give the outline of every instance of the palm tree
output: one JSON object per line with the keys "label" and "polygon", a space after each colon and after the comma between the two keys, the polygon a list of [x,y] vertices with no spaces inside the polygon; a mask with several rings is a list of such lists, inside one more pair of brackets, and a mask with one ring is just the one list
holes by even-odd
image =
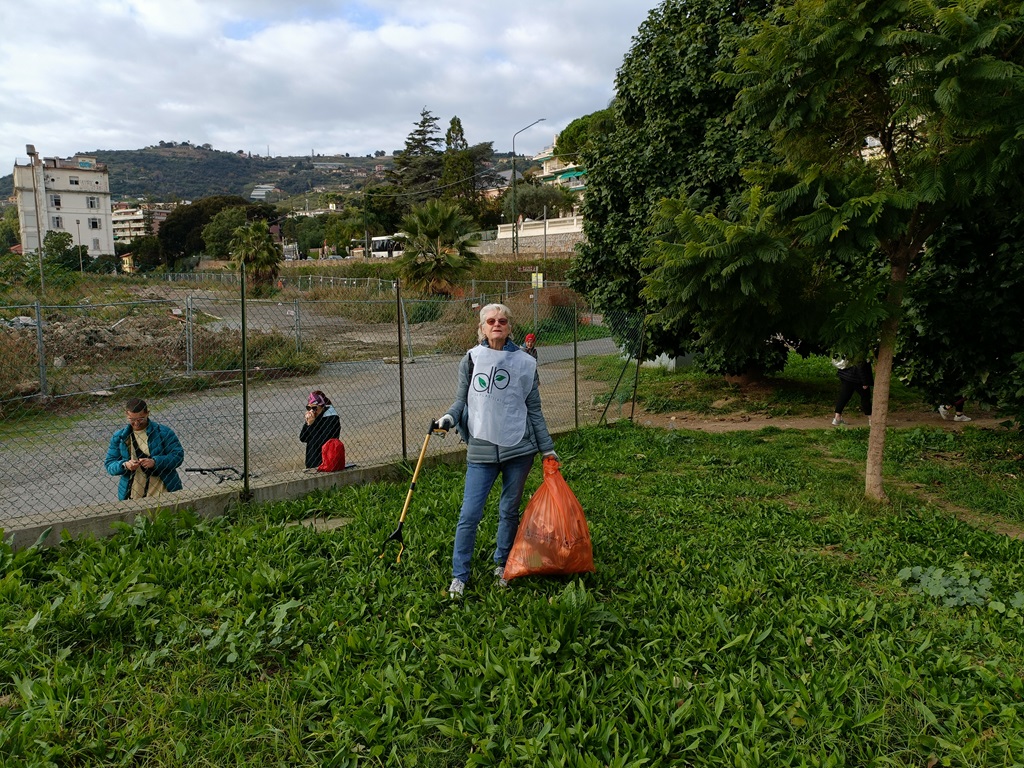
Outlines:
{"label": "palm tree", "polygon": [[272,287],[279,273],[282,256],[281,251],[272,239],[268,223],[262,219],[238,227],[234,232],[230,245],[230,250],[234,261],[238,264],[244,263],[250,282],[255,290]]}
{"label": "palm tree", "polygon": [[480,263],[480,259],[471,249],[479,243],[479,236],[473,229],[473,221],[461,211],[458,205],[440,200],[430,200],[413,209],[402,221],[403,255],[396,261],[401,277],[411,286],[433,295],[450,295],[458,281]]}

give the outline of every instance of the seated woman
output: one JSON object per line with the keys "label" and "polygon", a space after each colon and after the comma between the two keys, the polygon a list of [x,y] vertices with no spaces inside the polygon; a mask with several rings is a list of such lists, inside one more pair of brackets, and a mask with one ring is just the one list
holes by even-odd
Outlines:
{"label": "seated woman", "polygon": [[340,418],[330,401],[322,391],[317,390],[310,393],[306,407],[305,422],[301,429],[299,437],[300,441],[306,444],[305,457],[305,468],[310,469],[315,469],[321,464],[323,445],[327,440],[340,437]]}

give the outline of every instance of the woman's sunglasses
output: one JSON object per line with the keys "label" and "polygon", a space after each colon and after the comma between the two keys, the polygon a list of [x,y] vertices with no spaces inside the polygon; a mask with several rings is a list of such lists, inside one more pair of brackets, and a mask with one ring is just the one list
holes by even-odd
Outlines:
{"label": "woman's sunglasses", "polygon": [[315,410],[318,406],[312,405],[307,405],[306,407],[306,411],[311,411]]}
{"label": "woman's sunglasses", "polygon": [[493,325],[497,324],[502,326],[506,326],[509,322],[507,318],[493,318],[487,318],[485,322],[488,325]]}

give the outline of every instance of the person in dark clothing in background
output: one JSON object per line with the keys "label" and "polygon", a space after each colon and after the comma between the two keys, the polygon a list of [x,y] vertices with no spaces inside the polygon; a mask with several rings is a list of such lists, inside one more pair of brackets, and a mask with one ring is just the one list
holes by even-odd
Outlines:
{"label": "person in dark clothing in background", "polygon": [[538,356],[536,345],[536,336],[532,333],[527,333],[524,339],[523,351],[530,355],[536,360]]}
{"label": "person in dark clothing in background", "polygon": [[322,447],[327,440],[340,437],[340,419],[331,402],[322,391],[317,390],[310,393],[306,407],[305,422],[301,429],[299,437],[300,441],[306,444],[305,457],[305,468],[310,469],[316,469],[322,462]]}
{"label": "person in dark clothing in background", "polygon": [[868,417],[869,425],[872,412],[871,388],[873,384],[873,374],[869,362],[851,363],[845,360],[841,360],[835,363],[840,383],[840,388],[835,407],[835,413],[832,422],[832,426],[840,426],[846,423],[843,418],[843,411],[855,392],[859,395],[863,414]]}
{"label": "person in dark clothing in background", "polygon": [[[943,420],[947,420],[951,419],[956,422],[970,422],[972,419],[964,414],[965,396],[958,394],[948,403],[939,405],[937,410]],[[953,411],[952,416],[949,411]]]}

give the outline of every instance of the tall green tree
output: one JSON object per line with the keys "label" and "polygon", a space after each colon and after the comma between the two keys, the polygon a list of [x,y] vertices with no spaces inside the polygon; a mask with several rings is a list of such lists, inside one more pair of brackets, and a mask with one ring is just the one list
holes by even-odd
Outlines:
{"label": "tall green tree", "polygon": [[364,215],[364,227],[368,232],[370,236],[393,234],[399,229],[402,219],[410,210],[410,196],[404,193],[402,187],[395,185],[384,184],[366,187],[363,191],[361,202],[362,211]]}
{"label": "tall green tree", "polygon": [[433,194],[440,183],[444,162],[441,148],[444,142],[438,126],[438,120],[425,106],[421,112],[420,119],[407,137],[403,151],[394,154],[393,166],[386,174],[388,181],[397,186],[407,195],[407,206],[426,199]]}
{"label": "tall green tree", "polygon": [[199,199],[188,205],[180,205],[171,211],[161,226],[158,235],[161,245],[161,252],[166,264],[171,267],[175,261],[184,260],[203,253],[205,246],[203,238],[203,229],[218,212],[225,208],[239,206],[245,206],[249,203],[242,197],[234,195],[218,195]]}
{"label": "tall green tree", "polygon": [[434,295],[450,295],[459,281],[481,262],[472,249],[480,240],[473,230],[473,221],[463,213],[457,205],[443,200],[430,200],[414,209],[402,222],[403,240],[403,255],[396,260],[396,265],[403,280],[412,287]]}
{"label": "tall green tree", "polygon": [[235,231],[246,223],[246,211],[244,206],[232,206],[218,211],[202,229],[202,236],[204,243],[206,256],[215,259],[223,259],[230,258],[230,246]]}
{"label": "tall green tree", "polygon": [[[865,489],[869,498],[885,499],[881,473],[891,378],[907,284],[929,238],[939,232],[948,216],[976,201],[1016,190],[1024,174],[1024,79],[1019,42],[1024,32],[1020,3],[1007,0],[892,1],[796,0],[785,3],[744,44],[721,83],[740,88],[736,116],[769,135],[776,163],[748,169],[752,190],[733,214],[749,237],[754,222],[763,224],[764,240],[748,240],[745,249],[723,239],[724,270],[742,276],[749,265],[771,259],[780,264],[803,263],[834,283],[848,282],[846,328],[840,322],[825,330],[841,344],[875,348],[875,387]],[[741,311],[732,313],[734,323],[747,320]],[[681,259],[672,268],[687,271]],[[697,246],[717,243],[706,237]]]}
{"label": "tall green tree", "polygon": [[256,293],[266,293],[273,285],[279,274],[282,258],[281,250],[273,240],[267,222],[262,219],[240,226],[236,231],[231,243],[231,249],[233,260],[240,265],[244,263],[248,280]]}
{"label": "tall green tree", "polygon": [[157,236],[151,235],[135,239],[129,244],[129,251],[132,255],[135,269],[140,272],[149,272],[160,268],[164,262],[161,242]]}
{"label": "tall green tree", "polygon": [[445,136],[445,146],[443,158],[443,167],[440,183],[439,197],[460,202],[466,210],[473,205],[478,195],[478,188],[475,177],[474,159],[465,136],[460,119],[456,115],[452,119]]}
{"label": "tall green tree", "polygon": [[601,139],[613,133],[615,124],[615,114],[612,106],[573,120],[559,133],[554,148],[554,155],[564,163],[578,165],[585,150],[593,150]]}
{"label": "tall green tree", "polygon": [[44,235],[42,252],[44,264],[68,271],[79,271],[79,250],[74,246],[72,234],[58,230],[50,230]]}
{"label": "tall green tree", "polygon": [[[608,313],[646,311],[648,303],[639,295],[646,270],[641,262],[650,247],[652,217],[662,199],[682,192],[705,205],[725,206],[745,187],[739,171],[753,159],[768,158],[764,139],[731,114],[738,86],[717,82],[714,75],[731,61],[739,45],[772,5],[770,0],[665,0],[642,24],[616,78],[616,93],[608,115],[602,115],[586,133],[588,139],[576,147],[578,163],[587,168],[587,188],[582,207],[586,240],[579,247],[568,280],[598,308]],[[686,326],[663,333],[649,327],[648,352],[684,353],[690,350],[694,332]]]}
{"label": "tall green tree", "polygon": [[903,381],[927,393],[934,404],[948,403],[955,394],[964,394],[970,401],[986,403],[1024,424],[1024,302],[1019,299],[1024,293],[1024,214],[1001,201],[985,200],[962,211],[951,212],[940,229],[928,242],[908,282],[904,304],[906,312],[894,369]]}
{"label": "tall green tree", "polygon": [[0,254],[7,253],[11,247],[20,243],[20,239],[19,218],[16,206],[11,205],[3,209],[3,214],[0,218]]}

